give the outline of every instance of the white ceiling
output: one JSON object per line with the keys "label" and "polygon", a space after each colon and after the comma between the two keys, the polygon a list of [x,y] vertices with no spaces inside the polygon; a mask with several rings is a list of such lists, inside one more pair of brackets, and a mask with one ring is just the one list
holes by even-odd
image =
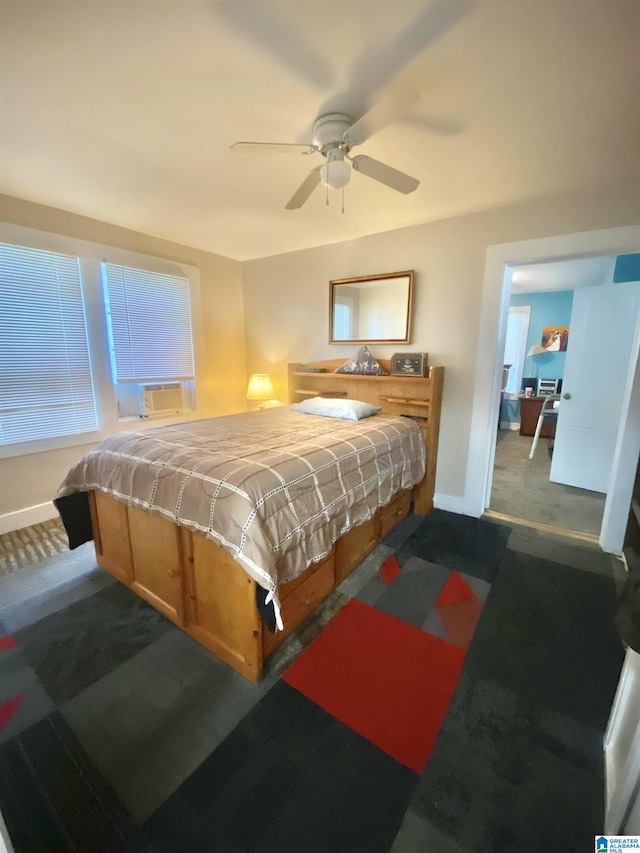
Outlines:
{"label": "white ceiling", "polygon": [[[301,0],[1,0],[2,192],[243,260],[329,243],[474,211],[637,180],[640,147],[639,0],[444,0],[438,4],[402,0]],[[413,91],[421,98],[413,114],[379,132],[353,153],[369,155],[420,179],[419,189],[406,197],[356,172],[345,190],[345,214],[341,213],[341,192],[332,191],[328,208],[320,186],[301,210],[288,212],[283,207],[321,155],[229,151],[234,140],[309,141],[315,117],[337,109],[357,119],[377,102],[392,103]]]}
{"label": "white ceiling", "polygon": [[516,294],[535,292],[567,291],[589,286],[595,286],[612,283],[616,256],[603,256],[600,257],[574,258],[565,260],[517,265],[512,268],[511,293]]}

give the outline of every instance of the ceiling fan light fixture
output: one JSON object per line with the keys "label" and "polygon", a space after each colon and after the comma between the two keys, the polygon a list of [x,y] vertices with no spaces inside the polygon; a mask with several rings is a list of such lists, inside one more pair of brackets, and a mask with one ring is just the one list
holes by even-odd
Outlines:
{"label": "ceiling fan light fixture", "polygon": [[351,176],[351,166],[341,157],[337,157],[327,156],[327,162],[320,168],[320,177],[323,184],[333,189],[340,189],[348,184]]}

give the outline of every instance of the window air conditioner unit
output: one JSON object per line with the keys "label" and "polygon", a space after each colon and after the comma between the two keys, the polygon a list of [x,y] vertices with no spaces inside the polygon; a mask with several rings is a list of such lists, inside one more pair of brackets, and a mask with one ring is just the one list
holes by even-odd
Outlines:
{"label": "window air conditioner unit", "polygon": [[140,416],[146,417],[159,414],[178,413],[184,411],[183,388],[182,383],[168,383],[164,384],[150,384],[141,386],[140,403]]}

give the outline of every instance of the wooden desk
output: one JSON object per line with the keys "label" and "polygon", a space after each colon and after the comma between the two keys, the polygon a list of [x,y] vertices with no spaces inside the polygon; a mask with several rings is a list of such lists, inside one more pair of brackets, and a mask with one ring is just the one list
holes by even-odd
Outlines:
{"label": "wooden desk", "polygon": [[[535,432],[536,426],[545,397],[528,397],[520,396],[520,429],[519,434],[523,436],[533,436]],[[555,434],[555,424],[545,419],[541,430],[540,437],[545,438],[554,438]]]}

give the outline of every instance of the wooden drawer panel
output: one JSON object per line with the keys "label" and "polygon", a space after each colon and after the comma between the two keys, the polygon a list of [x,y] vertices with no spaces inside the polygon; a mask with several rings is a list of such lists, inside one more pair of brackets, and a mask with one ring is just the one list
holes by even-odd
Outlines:
{"label": "wooden drawer panel", "polygon": [[379,538],[382,539],[393,529],[398,522],[408,514],[410,507],[410,491],[406,490],[396,495],[387,506],[381,508],[378,515],[379,521]]}
{"label": "wooden drawer panel", "polygon": [[102,492],[90,492],[89,500],[96,553],[98,563],[122,582],[129,585],[134,579],[129,529],[128,508],[125,504]]}
{"label": "wooden drawer panel", "polygon": [[182,568],[182,557],[179,544],[179,528],[174,525],[168,525],[165,519],[134,507],[129,507],[128,511],[131,547],[134,575],[130,588],[170,619],[181,625],[185,625],[184,598]]}
{"label": "wooden drawer panel", "polygon": [[261,639],[262,626],[257,607],[255,582],[230,555],[219,546],[198,533],[192,533],[192,553],[187,555],[185,569],[190,623],[186,629],[189,634],[255,683],[259,680],[262,668]]}
{"label": "wooden drawer panel", "polygon": [[336,542],[336,586],[344,580],[350,573],[376,546],[378,539],[377,531],[378,530],[377,513],[369,520],[349,531]]}
{"label": "wooden drawer panel", "polygon": [[280,585],[279,590],[279,594],[281,602],[285,601],[288,597],[295,593],[297,589],[308,581],[311,574],[323,568],[325,563],[330,562],[333,568],[334,562],[335,547],[327,556],[317,563],[312,565],[304,572],[292,581]]}
{"label": "wooden drawer panel", "polygon": [[288,584],[284,584],[280,587],[281,613],[285,630],[273,634],[263,625],[263,653],[265,658],[279,647],[286,638],[300,623],[328,594],[334,587],[334,551],[329,556],[320,562],[310,567],[300,577]]}

